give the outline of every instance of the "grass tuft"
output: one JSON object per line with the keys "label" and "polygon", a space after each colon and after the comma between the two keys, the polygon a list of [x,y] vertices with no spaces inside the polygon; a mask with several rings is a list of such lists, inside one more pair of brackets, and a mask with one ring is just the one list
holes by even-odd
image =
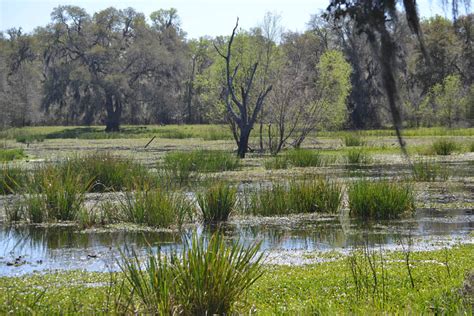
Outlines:
{"label": "grass tuft", "polygon": [[[172,253],[170,259],[160,254],[155,255],[150,253],[144,267],[138,255],[133,251],[131,260],[123,255],[119,265],[125,277],[128,286],[124,288],[122,299],[129,303],[121,305],[128,309],[121,312],[128,313],[171,315],[177,314],[190,315],[225,315],[238,311],[238,305],[244,298],[246,293],[253,283],[263,275],[263,269],[261,263],[263,256],[259,251],[261,243],[256,243],[246,247],[236,243],[227,245],[222,234],[216,233],[208,240],[198,236],[194,233],[191,241],[183,250],[180,256]],[[133,302],[138,302],[135,307]]]}
{"label": "grass tuft", "polygon": [[221,183],[217,183],[209,188],[204,192],[197,195],[198,204],[202,212],[203,218],[205,222],[209,223],[211,222],[226,221],[234,209],[237,199],[236,197],[237,191],[235,188],[231,188],[229,184]]}
{"label": "grass tuft", "polygon": [[192,215],[194,208],[191,202],[187,200],[185,196],[177,193],[167,193],[159,189],[146,189],[137,191],[133,193],[129,192],[125,193],[125,198],[121,203],[119,210],[120,214],[119,218],[125,221],[160,228],[168,228],[174,225],[180,226],[186,218]]}
{"label": "grass tuft", "polygon": [[361,148],[357,149],[352,149],[348,151],[346,155],[347,163],[350,164],[369,164],[372,160],[370,154],[365,150]]}
{"label": "grass tuft", "polygon": [[289,183],[288,186],[274,183],[271,187],[248,193],[246,198],[244,208],[246,213],[257,215],[267,216],[284,215],[296,213],[308,213],[321,212],[336,213],[340,207],[342,196],[342,189],[340,185],[335,182],[322,179]]}
{"label": "grass tuft", "polygon": [[447,180],[449,176],[446,168],[442,168],[440,164],[434,161],[424,160],[414,161],[413,168],[413,177],[415,181],[433,182],[439,180]]}
{"label": "grass tuft", "polygon": [[414,211],[414,193],[410,184],[398,182],[389,182],[386,180],[376,182],[364,179],[357,181],[350,185],[348,193],[349,197],[349,207],[351,215],[367,219],[387,219],[398,218],[403,214],[409,212]]}
{"label": "grass tuft", "polygon": [[438,155],[449,155],[455,151],[459,148],[458,144],[454,141],[449,139],[440,139],[432,143],[432,150]]}
{"label": "grass tuft", "polygon": [[322,158],[320,153],[317,151],[306,149],[294,149],[296,150],[291,150],[287,152],[286,156],[289,161],[293,166],[298,167],[315,167],[322,166],[324,162]]}
{"label": "grass tuft", "polygon": [[172,175],[172,177],[181,183],[185,183],[189,181],[193,173],[202,172],[218,172],[234,170],[238,169],[241,166],[239,160],[231,153],[222,151],[210,150],[197,150],[189,152],[171,152],[166,155],[163,162],[162,167]]}
{"label": "grass tuft", "polygon": [[345,135],[343,140],[346,147],[353,147],[360,146],[364,146],[366,143],[361,136],[357,134],[351,133],[352,134]]}

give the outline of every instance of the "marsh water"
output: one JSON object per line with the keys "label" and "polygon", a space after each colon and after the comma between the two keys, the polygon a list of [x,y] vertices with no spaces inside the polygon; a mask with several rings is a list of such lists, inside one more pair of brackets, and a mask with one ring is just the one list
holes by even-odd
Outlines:
{"label": "marsh water", "polygon": [[[203,226],[194,224],[179,231],[158,231],[150,230],[140,231],[121,228],[82,230],[73,225],[36,226],[30,225],[14,226],[0,223],[0,276],[14,276],[37,271],[44,272],[55,270],[76,270],[99,271],[118,270],[117,261],[121,254],[133,249],[144,255],[151,246],[151,250],[164,252],[179,251],[194,232],[207,238],[216,229],[223,231],[229,242],[238,242],[249,244],[258,241],[262,242],[261,250],[265,252],[267,263],[274,264],[305,264],[324,260],[323,254],[334,251],[344,253],[363,245],[389,250],[404,249],[410,242],[413,250],[423,250],[436,249],[461,243],[474,243],[474,189],[470,175],[474,174],[474,166],[471,160],[453,163],[447,162],[442,164],[449,169],[450,178],[458,183],[456,189],[447,189],[442,182],[435,186],[424,185],[417,190],[418,199],[423,206],[418,208],[414,216],[405,219],[380,221],[367,223],[351,218],[346,211],[339,215],[323,215],[319,214],[293,215],[286,217],[237,217],[218,227]],[[330,167],[323,171],[327,175],[339,177],[388,177],[409,175],[411,170],[405,165],[373,165],[369,167],[359,167],[349,171],[345,168]],[[259,187],[261,183],[248,182],[238,187],[240,191],[245,191],[245,186],[253,188]],[[10,197],[3,197],[0,201],[1,206]],[[92,199],[98,198],[92,194]]]}
{"label": "marsh water", "polygon": [[73,226],[0,226],[0,275],[7,276],[20,275],[37,271],[80,269],[91,271],[117,270],[117,259],[122,251],[133,248],[144,255],[149,245],[154,249],[166,252],[179,250],[183,243],[190,238],[194,231],[207,237],[216,229],[223,230],[230,242],[238,240],[242,243],[247,244],[257,241],[262,241],[262,249],[267,255],[268,262],[278,264],[301,264],[313,262],[318,257],[313,255],[311,261],[306,260],[305,254],[333,251],[343,252],[365,244],[386,249],[396,249],[401,244],[413,241],[414,250],[441,247],[458,243],[473,243],[474,213],[471,207],[467,209],[418,209],[414,217],[409,219],[366,223],[353,220],[345,214],[334,216],[311,215],[276,218],[261,218],[247,217],[234,220],[220,227],[207,227],[201,226],[185,229],[180,232],[138,231],[104,231],[98,230],[82,231]]}

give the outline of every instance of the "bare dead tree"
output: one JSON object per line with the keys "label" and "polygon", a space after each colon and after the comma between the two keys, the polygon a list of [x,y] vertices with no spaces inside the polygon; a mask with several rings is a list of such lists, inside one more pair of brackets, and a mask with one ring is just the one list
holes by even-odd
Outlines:
{"label": "bare dead tree", "polygon": [[231,50],[238,26],[239,19],[237,18],[236,24],[233,30],[227,46],[227,50],[226,55],[222,53],[216,45],[215,48],[220,56],[226,61],[226,86],[224,98],[228,115],[237,128],[238,136],[236,140],[238,148],[237,156],[244,159],[248,149],[249,141],[249,137],[259,113],[263,106],[265,98],[272,89],[272,85],[262,87],[258,93],[254,104],[250,98],[250,94],[255,87],[253,86],[254,80],[258,66],[258,62],[255,62],[251,68],[246,74],[240,86],[240,97],[237,93],[234,81],[239,70],[240,64],[238,64],[231,70],[231,61],[232,55]]}

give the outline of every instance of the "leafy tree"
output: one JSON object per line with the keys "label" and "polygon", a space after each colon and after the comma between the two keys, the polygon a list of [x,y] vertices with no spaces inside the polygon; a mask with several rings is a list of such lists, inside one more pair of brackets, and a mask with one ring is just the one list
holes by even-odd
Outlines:
{"label": "leafy tree", "polygon": [[426,123],[431,125],[435,122],[445,126],[451,127],[465,121],[469,112],[468,105],[468,98],[465,94],[462,87],[461,80],[459,75],[449,75],[440,83],[433,86],[430,91],[423,105],[424,119]]}

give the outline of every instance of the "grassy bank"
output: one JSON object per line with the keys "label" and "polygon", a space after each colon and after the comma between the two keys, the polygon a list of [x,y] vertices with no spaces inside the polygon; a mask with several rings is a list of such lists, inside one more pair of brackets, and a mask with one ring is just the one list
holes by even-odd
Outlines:
{"label": "grassy bank", "polygon": [[[452,249],[426,252],[412,252],[409,259],[414,286],[411,282],[406,263],[406,254],[401,251],[382,255],[383,265],[374,266],[379,283],[374,289],[373,276],[370,267],[366,266],[368,274],[363,276],[365,281],[357,286],[354,280],[352,257],[337,257],[335,261],[297,267],[285,266],[264,266],[264,274],[249,289],[244,299],[234,306],[234,311],[245,313],[252,311],[259,315],[283,314],[287,315],[300,314],[385,314],[471,314],[472,312],[465,299],[468,295],[463,285],[467,273],[472,270],[472,255],[474,245],[464,245]],[[0,278],[0,313],[32,314],[84,314],[111,313],[117,310],[117,298],[123,278],[121,274],[74,272],[35,274],[24,277]],[[358,253],[360,268],[367,264],[362,253]],[[376,263],[380,263],[380,256],[376,253]]]}

